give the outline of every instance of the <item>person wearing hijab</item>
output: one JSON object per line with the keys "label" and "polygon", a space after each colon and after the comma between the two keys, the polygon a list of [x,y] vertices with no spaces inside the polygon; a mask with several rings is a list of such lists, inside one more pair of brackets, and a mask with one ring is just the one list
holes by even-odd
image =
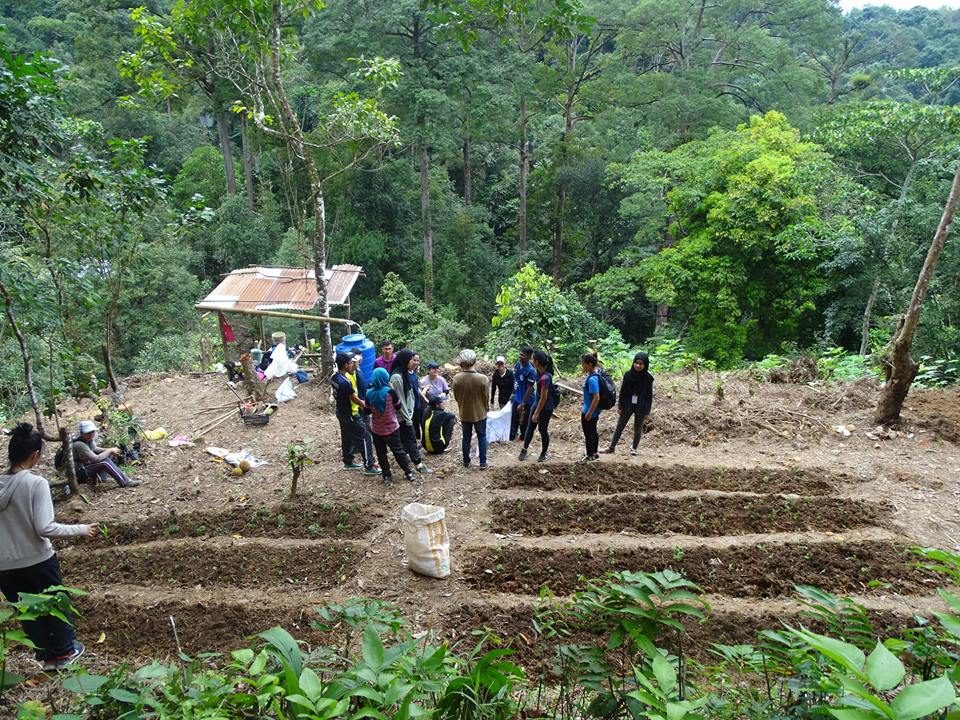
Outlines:
{"label": "person wearing hijab", "polygon": [[630,454],[635,456],[642,435],[643,423],[650,413],[652,407],[654,378],[649,371],[649,358],[646,352],[638,352],[635,357],[631,369],[624,374],[618,399],[619,418],[610,444],[603,452],[610,455],[614,452],[624,430],[631,417],[634,419],[633,438]]}
{"label": "person wearing hijab", "polygon": [[412,350],[406,348],[395,354],[391,367],[389,382],[391,389],[399,400],[398,416],[399,424],[399,436],[406,453],[420,473],[429,473],[433,472],[424,464],[419,450],[416,432],[414,425],[414,417],[416,409],[416,397],[419,392],[419,388],[414,386],[411,380],[412,361],[416,355]]}
{"label": "person wearing hijab", "polygon": [[381,470],[383,483],[389,484],[393,481],[387,450],[388,446],[409,482],[414,480],[413,467],[400,439],[399,430],[401,426],[397,414],[399,401],[390,384],[391,377],[385,368],[375,368],[366,393],[366,399],[371,411],[371,429],[373,444]]}

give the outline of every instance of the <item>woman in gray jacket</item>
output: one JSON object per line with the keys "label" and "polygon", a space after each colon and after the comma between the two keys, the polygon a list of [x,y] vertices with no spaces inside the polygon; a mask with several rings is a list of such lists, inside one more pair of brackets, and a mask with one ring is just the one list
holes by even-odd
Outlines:
{"label": "woman in gray jacket", "polygon": [[394,356],[390,371],[391,375],[389,383],[399,400],[400,405],[397,413],[400,424],[399,436],[404,449],[419,473],[429,473],[433,472],[425,464],[420,453],[414,423],[414,415],[416,407],[416,396],[419,392],[419,388],[414,388],[410,376],[410,364],[416,354],[411,349],[403,349]]}
{"label": "woman in gray jacket", "polygon": [[[55,522],[52,500],[48,480],[30,471],[39,460],[43,444],[42,436],[26,423],[21,423],[12,431],[8,449],[9,465],[5,473],[0,474],[0,590],[9,602],[17,602],[21,593],[40,594],[50,587],[62,585],[58,560],[49,538],[78,537],[96,537],[98,524],[63,525]],[[84,646],[77,641],[71,624],[50,616],[22,622],[24,631],[36,647],[36,657],[47,671],[60,669],[72,663],[84,653]]]}

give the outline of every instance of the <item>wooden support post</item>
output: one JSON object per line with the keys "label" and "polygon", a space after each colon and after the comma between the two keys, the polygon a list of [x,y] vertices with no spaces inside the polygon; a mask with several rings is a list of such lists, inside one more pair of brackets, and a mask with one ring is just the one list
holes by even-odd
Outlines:
{"label": "wooden support post", "polygon": [[261,344],[261,349],[265,349],[268,347],[266,343],[264,323],[263,316],[259,316],[259,329]]}

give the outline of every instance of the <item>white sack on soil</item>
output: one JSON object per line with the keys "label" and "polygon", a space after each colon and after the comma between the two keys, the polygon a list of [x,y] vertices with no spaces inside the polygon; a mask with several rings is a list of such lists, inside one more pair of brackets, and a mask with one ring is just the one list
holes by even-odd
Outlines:
{"label": "white sack on soil", "polygon": [[436,578],[446,578],[450,573],[449,539],[447,534],[445,522],[445,511],[443,507],[416,503],[410,503],[402,508],[401,515],[407,559],[410,569],[420,574]]}

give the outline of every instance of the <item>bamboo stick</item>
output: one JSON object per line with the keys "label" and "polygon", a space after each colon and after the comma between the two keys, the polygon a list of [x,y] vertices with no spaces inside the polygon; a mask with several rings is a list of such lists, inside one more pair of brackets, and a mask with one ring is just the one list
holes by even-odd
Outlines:
{"label": "bamboo stick", "polygon": [[202,432],[196,435],[194,435],[192,439],[197,439],[203,436],[208,433],[213,429],[224,423],[228,420],[234,415],[234,411],[231,411],[230,413],[219,420]]}

